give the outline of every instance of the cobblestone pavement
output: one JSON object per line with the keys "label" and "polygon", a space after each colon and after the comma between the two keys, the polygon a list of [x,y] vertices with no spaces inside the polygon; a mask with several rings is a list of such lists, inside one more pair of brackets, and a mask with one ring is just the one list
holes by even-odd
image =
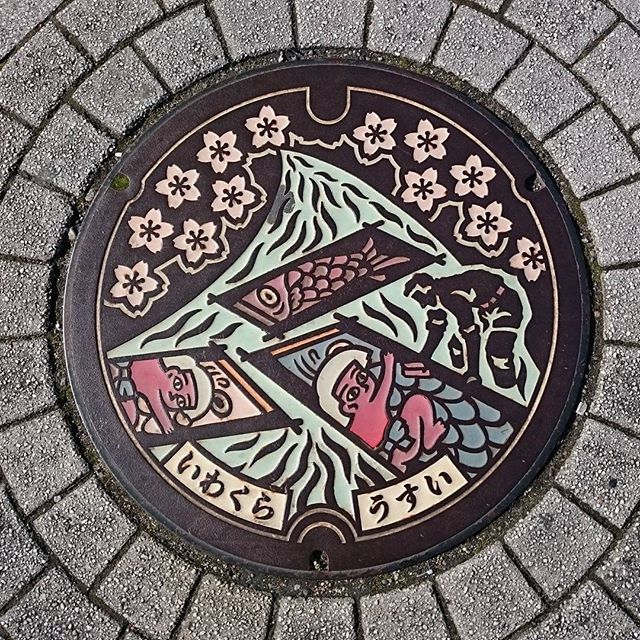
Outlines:
{"label": "cobblestone pavement", "polygon": [[[284,639],[564,640],[640,639],[640,106],[640,6],[636,0],[333,0],[210,0],[2,0],[0,32],[0,378],[0,637],[17,640]],[[573,425],[545,471],[507,513],[462,546],[431,561],[387,576],[333,584],[290,583],[225,565],[181,544],[134,505],[111,478],[88,441],[69,395],[61,352],[60,312],[66,263],[87,206],[101,179],[127,146],[181,99],[231,74],[279,61],[324,54],[383,61],[442,79],[492,109],[528,141],[554,174],[579,225],[592,276],[596,333],[588,380]]]}

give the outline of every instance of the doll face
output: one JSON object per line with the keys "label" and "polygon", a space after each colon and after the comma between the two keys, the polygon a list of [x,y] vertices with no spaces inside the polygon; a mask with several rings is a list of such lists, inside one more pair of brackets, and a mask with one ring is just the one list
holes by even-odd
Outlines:
{"label": "doll face", "polygon": [[344,371],[335,387],[335,394],[340,406],[340,411],[345,415],[352,415],[361,407],[370,402],[375,391],[375,381],[371,374],[358,363],[354,361]]}
{"label": "doll face", "polygon": [[166,378],[166,383],[162,385],[160,392],[162,400],[166,407],[177,410],[192,409],[196,407],[197,403],[197,394],[194,377],[191,372],[182,370],[177,367],[170,367],[165,370]]}

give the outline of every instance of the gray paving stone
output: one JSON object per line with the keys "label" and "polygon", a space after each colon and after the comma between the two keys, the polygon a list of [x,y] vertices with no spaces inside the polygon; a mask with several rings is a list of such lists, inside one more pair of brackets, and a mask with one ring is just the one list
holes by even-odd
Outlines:
{"label": "gray paving stone", "polygon": [[135,527],[98,485],[95,479],[91,479],[75,489],[34,521],[34,526],[50,548],[74,575],[89,586],[99,572],[103,570],[121,548],[134,531]]}
{"label": "gray paving stone", "polygon": [[604,299],[604,338],[610,340],[619,340],[627,342],[640,342],[640,268],[605,271],[602,276]]}
{"label": "gray paving stone", "polygon": [[519,66],[511,73],[494,94],[495,98],[521,120],[538,139],[543,137],[593,100],[592,96],[586,91],[573,75],[540,48],[534,47]]}
{"label": "gray paving stone", "polygon": [[604,101],[620,119],[624,125],[628,128],[640,123],[640,35],[625,24],[620,24],[587,56],[574,67],[602,97]]}
{"label": "gray paving stone", "polygon": [[123,640],[143,640],[141,636],[133,632],[129,632],[124,636]]}
{"label": "gray paving stone", "polygon": [[545,147],[559,166],[578,197],[582,197],[612,184],[640,171],[640,162],[620,130],[614,122],[599,105],[588,111],[574,122],[545,142]]}
{"label": "gray paving stone", "polygon": [[577,2],[569,2],[565,0],[514,0],[506,12],[505,17],[519,26],[540,44],[546,47],[567,62],[573,63],[587,46],[592,42],[609,26],[615,21],[616,15],[597,0],[581,0]]}
{"label": "gray paving stone", "polygon": [[450,0],[418,0],[414,1],[402,0],[375,0],[372,13],[367,45],[369,49],[407,57],[424,63],[431,54],[452,7]]}
{"label": "gray paving stone", "polygon": [[476,4],[480,5],[491,11],[496,12],[501,8],[505,1],[506,0],[475,0]]}
{"label": "gray paving stone", "polygon": [[32,125],[39,125],[42,120],[67,90],[89,66],[87,61],[73,48],[53,25],[49,24],[43,28],[0,68],[0,104],[8,109],[21,116]]}
{"label": "gray paving stone", "polygon": [[356,636],[353,601],[348,598],[304,598],[282,597],[279,602],[273,636],[273,640],[355,640]]}
{"label": "gray paving stone", "polygon": [[266,637],[272,601],[272,595],[266,593],[232,584],[226,584],[213,576],[207,574],[200,584],[185,620],[181,625],[177,638],[179,640],[195,640],[209,638],[220,640],[262,640]]}
{"label": "gray paving stone", "polygon": [[636,0],[610,0],[610,4],[617,9],[632,23],[639,27],[640,27],[640,3]]}
{"label": "gray paving stone", "polygon": [[621,599],[632,612],[640,616],[640,521],[637,521],[626,533],[623,539],[619,541],[605,561],[597,571],[598,576],[617,597]]}
{"label": "gray paving stone", "polygon": [[29,513],[56,495],[87,471],[86,463],[75,450],[72,437],[60,414],[56,412],[8,427],[0,433],[0,465],[18,503],[25,512]]}
{"label": "gray paving stone", "polygon": [[22,337],[45,332],[47,327],[50,267],[44,265],[0,260],[0,336]]}
{"label": "gray paving stone", "polygon": [[495,543],[465,562],[438,576],[436,580],[443,594],[457,630],[462,640],[501,640],[530,620],[542,610],[542,602],[507,555],[499,543]]}
{"label": "gray paving stone", "polygon": [[321,3],[314,0],[295,0],[299,45],[303,47],[323,46],[328,47],[351,47],[358,48],[363,46],[366,9],[366,0],[351,0],[344,2]]}
{"label": "gray paving stone", "polygon": [[94,59],[99,59],[110,49],[118,43],[155,20],[161,17],[162,13],[157,3],[152,0],[137,0],[133,3],[129,0],[75,0],[60,13],[57,19],[75,36]]}
{"label": "gray paving stone", "polygon": [[240,59],[249,56],[293,47],[293,38],[290,9],[287,0],[209,0],[212,6],[220,24],[231,58]]}
{"label": "gray paving stone", "polygon": [[36,584],[34,588],[0,619],[0,623],[8,630],[13,640],[115,640],[119,633],[120,625],[109,617],[73,586],[69,580],[57,570],[51,570]]}
{"label": "gray paving stone", "polygon": [[165,96],[164,90],[133,50],[129,47],[116,54],[95,71],[77,90],[73,97],[91,114],[117,135],[123,135],[142,117]]}
{"label": "gray paving stone", "polygon": [[225,64],[225,56],[212,24],[203,7],[197,6],[164,21],[137,39],[136,43],[149,61],[158,71],[165,82],[174,91],[180,89],[214,71]]}
{"label": "gray paving stone", "polygon": [[592,420],[587,420],[583,430],[569,457],[556,477],[556,481],[616,526],[622,527],[640,501],[640,440],[634,439],[615,429]]}
{"label": "gray paving stone", "polygon": [[640,129],[639,129],[633,133],[632,137],[637,146],[640,147]]}
{"label": "gray paving stone", "polygon": [[448,640],[449,636],[443,617],[433,592],[431,583],[423,583],[404,589],[399,589],[386,593],[363,597],[360,602],[361,610],[361,620],[365,640],[424,640],[428,639],[439,640]]}
{"label": "gray paving stone", "polygon": [[626,262],[640,260],[640,247],[638,241],[640,234],[640,218],[638,214],[640,207],[640,182],[619,187],[611,191],[582,203],[582,209],[587,218],[589,228],[593,238],[599,264],[603,266],[612,266]]}
{"label": "gray paving stone", "polygon": [[527,40],[520,35],[488,16],[462,5],[455,13],[435,58],[436,65],[460,77],[482,91],[490,91],[515,62],[527,46]]}
{"label": "gray paving stone", "polygon": [[97,593],[107,604],[146,634],[156,639],[163,640],[168,639],[196,578],[196,570],[190,565],[167,550],[148,536],[144,535],[135,541],[100,585]]}
{"label": "gray paving stone", "polygon": [[0,21],[0,59],[5,56],[32,30],[43,21],[61,4],[62,0],[0,0],[0,12],[4,15],[12,18]]}
{"label": "gray paving stone", "polygon": [[4,607],[11,598],[21,589],[46,565],[47,558],[32,538],[29,532],[19,518],[8,499],[4,487],[0,487],[0,539],[0,608]]}
{"label": "gray paving stone", "polygon": [[640,348],[622,346],[606,344],[604,348],[598,378],[596,391],[590,409],[591,413],[631,429],[640,434]]}
{"label": "gray paving stone", "polygon": [[173,11],[186,5],[190,3],[193,0],[162,0],[162,4],[163,3],[167,11]]}
{"label": "gray paving stone", "polygon": [[13,181],[0,205],[0,253],[26,258],[47,260],[53,257],[60,238],[72,211],[70,205],[64,197],[18,176]]}
{"label": "gray paving stone", "polygon": [[0,113],[0,188],[4,185],[11,172],[11,169],[16,162],[26,145],[31,134],[30,130],[26,127],[4,114]]}
{"label": "gray paving stone", "polygon": [[518,640],[638,640],[640,636],[640,630],[628,616],[612,602],[598,586],[591,582],[587,582],[581,589],[563,604],[558,611],[551,614],[527,633],[518,638]]}
{"label": "gray paving stone", "polygon": [[95,127],[83,117],[67,105],[63,105],[39,136],[35,144],[24,159],[21,168],[33,176],[41,178],[74,195],[80,195],[88,183],[91,176],[105,158],[114,143],[110,138],[97,131]]}
{"label": "gray paving stone", "polygon": [[535,507],[507,533],[504,540],[519,559],[523,566],[542,588],[548,597],[555,599],[559,597],[581,578],[591,566],[604,552],[613,539],[612,534],[590,517],[577,506],[565,498],[552,488]]}
{"label": "gray paving stone", "polygon": [[30,340],[0,343],[0,379],[4,380],[0,387],[0,424],[5,424],[18,419],[24,418],[35,412],[52,405],[56,398],[49,369],[49,359],[47,343],[45,339]]}

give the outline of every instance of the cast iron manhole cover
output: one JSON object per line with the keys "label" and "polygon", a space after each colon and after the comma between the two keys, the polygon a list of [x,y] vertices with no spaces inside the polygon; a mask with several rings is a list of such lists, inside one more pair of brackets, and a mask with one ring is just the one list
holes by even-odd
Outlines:
{"label": "cast iron manhole cover", "polygon": [[484,525],[521,492],[549,454],[572,411],[587,351],[588,303],[583,262],[570,218],[553,182],[521,140],[488,113],[451,90],[423,78],[372,65],[318,62],[282,67],[242,77],[208,91],[166,118],[123,158],[116,170],[131,180],[124,191],[105,183],[84,223],[69,273],[65,311],[66,354],[73,390],[83,418],[106,463],[139,502],[179,534],[211,550],[267,568],[295,573],[325,568],[334,576],[378,571],[442,551]]}

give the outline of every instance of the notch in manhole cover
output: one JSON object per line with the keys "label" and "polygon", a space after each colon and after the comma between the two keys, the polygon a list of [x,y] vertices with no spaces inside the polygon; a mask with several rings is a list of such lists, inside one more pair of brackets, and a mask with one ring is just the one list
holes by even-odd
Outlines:
{"label": "notch in manhole cover", "polygon": [[431,80],[372,65],[320,62],[261,71],[210,90],[163,120],[125,156],[113,173],[131,181],[126,190],[109,189],[109,179],[93,204],[72,259],[65,303],[66,353],[73,389],[84,421],[108,465],[132,494],[181,535],[211,550],[274,570],[340,576],[388,568],[447,549],[489,521],[523,490],[549,454],[572,410],[587,351],[588,301],[583,262],[567,210],[546,171],[518,138],[487,112]]}

